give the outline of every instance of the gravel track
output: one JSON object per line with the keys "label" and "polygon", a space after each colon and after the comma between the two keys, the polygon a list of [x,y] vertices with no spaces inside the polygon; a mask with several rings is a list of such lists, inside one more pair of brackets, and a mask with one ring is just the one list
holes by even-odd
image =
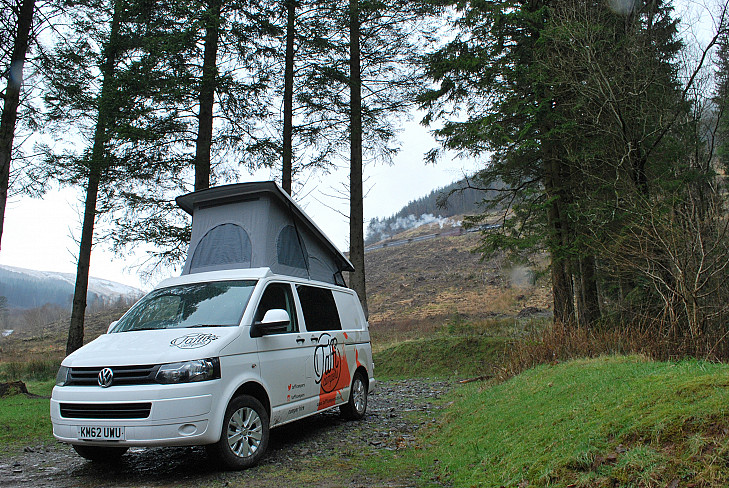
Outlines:
{"label": "gravel track", "polygon": [[0,485],[4,488],[27,487],[69,488],[74,487],[173,487],[190,488],[239,486],[254,487],[308,486],[327,487],[417,486],[417,473],[393,473],[387,478],[352,468],[356,463],[346,462],[352,458],[375,453],[379,450],[397,451],[410,445],[418,429],[436,416],[439,408],[432,402],[453,387],[448,383],[417,379],[381,382],[370,395],[366,419],[354,422],[342,420],[336,411],[328,412],[272,430],[268,454],[257,467],[241,472],[224,472],[212,465],[203,448],[133,448],[115,465],[97,465],[80,458],[69,445],[54,443],[25,447],[19,454],[0,453]]}

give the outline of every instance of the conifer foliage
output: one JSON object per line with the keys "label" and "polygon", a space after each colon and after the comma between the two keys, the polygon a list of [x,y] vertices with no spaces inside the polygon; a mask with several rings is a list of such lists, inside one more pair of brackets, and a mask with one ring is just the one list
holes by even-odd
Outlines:
{"label": "conifer foliage", "polygon": [[[286,170],[287,189],[299,169],[325,167],[339,157],[356,125],[364,146],[387,158],[392,152],[392,114],[402,113],[409,102],[415,76],[403,61],[412,56],[406,24],[412,27],[416,11],[404,4],[378,2],[363,9],[362,62],[354,76],[364,76],[361,86],[362,123],[350,123],[350,83],[350,8],[324,1],[187,0],[180,2],[161,0],[85,0],[69,7],[63,18],[63,30],[43,56],[45,127],[59,138],[58,143],[44,145],[45,164],[33,169],[36,180],[81,186],[85,191],[75,298],[67,348],[69,353],[82,345],[91,250],[98,239],[108,239],[120,254],[141,244],[150,247],[156,264],[180,264],[190,237],[190,221],[175,208],[174,198],[182,193],[240,179],[237,172],[281,164]],[[102,218],[110,230],[95,236],[96,225]],[[281,92],[285,101],[284,120],[280,117]],[[63,144],[73,138],[85,140],[85,144]],[[361,208],[362,192],[351,203]],[[372,39],[387,40],[388,45],[377,45]],[[362,243],[361,231],[351,241]],[[361,211],[354,221],[362,225]],[[363,263],[358,272],[364,277]]]}
{"label": "conifer foliage", "polygon": [[142,181],[170,164],[165,151],[179,130],[174,109],[165,100],[168,78],[166,61],[148,44],[162,31],[169,28],[166,19],[158,16],[145,5],[124,0],[115,0],[110,4],[105,1],[84,3],[68,13],[73,35],[59,42],[45,60],[44,72],[47,78],[46,100],[48,123],[61,130],[75,124],[81,137],[87,137],[86,146],[58,152],[49,147],[45,148],[47,164],[39,170],[37,177],[43,179],[52,178],[64,184],[81,185],[85,188],[84,209],[77,262],[77,271],[67,354],[82,346],[91,253],[94,242],[94,229],[98,214],[109,210],[120,186],[135,180]]}
{"label": "conifer foliage", "polygon": [[419,95],[421,103],[428,111],[425,121],[443,120],[443,127],[436,131],[445,147],[477,154],[490,154],[488,165],[475,178],[483,188],[501,180],[507,185],[491,203],[492,208],[501,208],[506,222],[501,232],[485,235],[482,252],[506,248],[519,255],[528,250],[545,249],[550,254],[555,321],[588,324],[616,317],[630,321],[654,321],[667,326],[661,331],[696,336],[718,324],[715,319],[729,311],[701,298],[726,278],[722,222],[713,163],[699,132],[689,93],[705,58],[686,63],[670,1],[607,2],[595,0],[524,1],[453,2],[459,35],[427,58],[428,75],[437,85]]}

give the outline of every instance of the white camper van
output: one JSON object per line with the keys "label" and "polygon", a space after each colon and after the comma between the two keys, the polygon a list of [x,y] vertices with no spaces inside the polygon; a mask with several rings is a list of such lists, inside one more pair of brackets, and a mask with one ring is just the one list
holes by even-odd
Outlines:
{"label": "white camper van", "polygon": [[351,271],[351,264],[275,183],[267,182],[214,188],[180,197],[177,202],[194,217],[189,255],[182,276],[166,280],[138,302],[102,336],[67,357],[60,368],[50,404],[54,437],[72,445],[80,455],[99,462],[120,457],[130,446],[203,445],[227,468],[240,469],[255,465],[266,452],[270,429],[338,406],[348,418],[359,419],[365,415],[368,395],[375,383],[368,325],[356,294],[343,285],[342,271]]}

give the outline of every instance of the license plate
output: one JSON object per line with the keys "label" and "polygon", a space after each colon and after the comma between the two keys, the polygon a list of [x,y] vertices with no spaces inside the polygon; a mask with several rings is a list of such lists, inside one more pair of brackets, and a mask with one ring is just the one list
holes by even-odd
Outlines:
{"label": "license plate", "polygon": [[125,440],[125,428],[122,427],[77,426],[77,436],[79,440]]}

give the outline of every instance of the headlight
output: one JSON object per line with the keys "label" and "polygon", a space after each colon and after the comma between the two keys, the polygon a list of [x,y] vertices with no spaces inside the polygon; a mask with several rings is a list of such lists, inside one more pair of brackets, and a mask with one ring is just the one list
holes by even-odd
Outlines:
{"label": "headlight", "polygon": [[167,384],[176,383],[184,383],[210,380],[220,378],[220,366],[218,358],[205,359],[174,363],[161,365],[156,375],[155,380],[159,383]]}
{"label": "headlight", "polygon": [[56,378],[56,386],[63,386],[68,382],[68,378],[70,370],[70,368],[64,366],[60,366]]}

